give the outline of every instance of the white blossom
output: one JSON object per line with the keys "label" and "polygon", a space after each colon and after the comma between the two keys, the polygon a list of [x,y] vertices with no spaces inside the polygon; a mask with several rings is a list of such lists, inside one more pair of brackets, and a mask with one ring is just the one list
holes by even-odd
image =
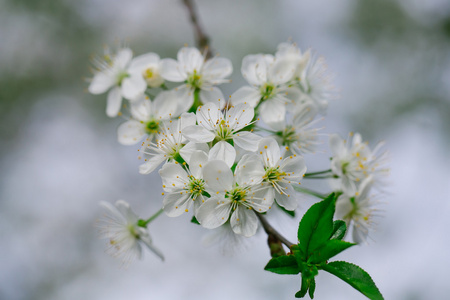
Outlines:
{"label": "white blossom", "polygon": [[176,114],[178,101],[171,92],[161,92],[152,102],[148,97],[142,96],[142,98],[136,102],[131,104],[131,110],[132,119],[121,124],[118,128],[118,141],[124,145],[132,145],[137,143],[145,137],[147,142],[152,142],[153,136],[159,132],[161,122],[169,120],[177,116]]}
{"label": "white blossom", "polygon": [[170,163],[165,164],[159,172],[162,179],[164,192],[163,208],[166,214],[171,217],[175,217],[189,211],[190,207],[194,204],[194,215],[202,203],[205,202],[205,198],[203,194],[205,191],[205,182],[203,179],[203,168],[208,161],[208,155],[204,152],[199,150],[192,153],[189,163],[189,168],[183,168],[180,164]]}
{"label": "white blossom", "polygon": [[209,152],[209,156],[212,158],[223,160],[231,167],[234,163],[236,156],[236,149],[228,142],[232,141],[236,145],[247,151],[255,151],[260,137],[248,131],[240,131],[245,127],[251,124],[254,116],[254,111],[248,104],[242,104],[234,106],[222,113],[219,107],[212,103],[208,103],[203,106],[198,107],[196,115],[198,125],[188,126],[182,129],[183,135],[192,142],[201,143],[208,143],[212,141],[213,145]]}
{"label": "white blossom", "polygon": [[180,103],[183,107],[184,111],[188,111],[194,102],[194,93],[197,89],[199,93],[199,100],[204,104],[211,102],[219,104],[222,108],[225,104],[225,100],[223,94],[220,89],[215,86],[230,81],[226,79],[232,72],[232,65],[229,59],[218,57],[213,58],[205,61],[205,58],[197,48],[183,47],[178,52],[177,57],[177,61],[169,58],[161,60],[161,76],[165,79],[172,82],[184,82],[184,84],[179,86],[175,89],[177,93]]}
{"label": "white blossom", "polygon": [[189,161],[192,154],[195,150],[199,150],[208,151],[208,146],[205,144],[190,143],[181,135],[181,129],[190,125],[195,124],[195,116],[191,113],[189,114],[185,113],[177,120],[164,121],[160,126],[160,130],[155,138],[156,142],[143,142],[138,159],[144,159],[145,162],[139,167],[139,172],[142,174],[148,174],[154,171],[161,163],[170,161],[179,162],[180,160]]}
{"label": "white blossom", "polygon": [[[238,164],[236,168],[237,177],[243,182],[247,184],[253,184],[261,181],[267,186],[273,189],[275,198],[278,204],[288,210],[294,210],[298,207],[298,202],[295,196],[295,192],[292,186],[294,184],[299,185],[306,171],[306,166],[303,157],[294,154],[286,158],[282,158],[279,146],[273,138],[265,138],[260,141],[256,155],[245,155]],[[250,164],[251,168],[248,167]]]}
{"label": "white blossom", "polygon": [[105,48],[105,56],[94,58],[93,63],[95,68],[94,75],[88,88],[89,92],[93,94],[102,94],[108,91],[106,113],[109,117],[113,117],[117,116],[121,109],[122,97],[123,97],[131,101],[134,101],[140,97],[145,90],[147,85],[141,74],[129,72],[129,67],[132,56],[132,51],[128,48],[122,48],[117,51],[117,53],[110,53],[109,48]]}
{"label": "white blossom", "polygon": [[160,76],[160,69],[161,63],[159,55],[152,53],[148,53],[136,57],[132,60],[128,69],[129,73],[134,75],[135,73],[142,76],[148,86],[152,88],[159,87],[164,83],[164,79]]}
{"label": "white blossom", "polygon": [[293,78],[296,68],[291,59],[277,58],[271,55],[258,54],[245,56],[242,63],[241,71],[243,76],[251,86],[243,86],[231,95],[231,100],[233,104],[248,103],[252,108],[257,108],[263,121],[267,123],[278,122],[285,118],[286,112],[286,105],[292,101],[297,99],[301,96],[299,88],[290,87],[289,83]]}
{"label": "white blossom", "polygon": [[360,134],[356,133],[349,136],[354,136],[351,143],[341,138],[339,135],[335,134],[330,135],[330,148],[332,153],[331,168],[333,174],[339,177],[338,181],[339,181],[341,188],[345,193],[352,194],[356,193],[358,183],[367,177],[372,176],[375,184],[382,180],[388,174],[389,169],[385,167],[387,156],[387,152],[379,153],[383,143],[378,144],[373,151],[370,148],[367,144],[363,142]]}
{"label": "white blossom", "polygon": [[[222,225],[229,220],[232,230],[236,233],[248,237],[253,236],[256,232],[258,224],[256,213],[264,212],[271,208],[273,201],[273,194],[272,190],[265,186],[261,186],[257,181],[255,184],[249,185],[242,181],[238,170],[236,170],[236,176],[234,176],[228,165],[223,161],[219,160],[214,160],[207,163],[204,168],[203,174],[207,190],[211,197],[204,202],[199,208],[197,212],[197,218],[201,225],[206,228],[216,228]],[[247,168],[253,168],[252,164],[244,166]],[[243,165],[240,169],[244,169]]]}
{"label": "white blossom", "polygon": [[153,244],[147,229],[138,225],[139,218],[131,209],[129,204],[122,200],[118,200],[114,206],[106,202],[100,202],[101,206],[106,210],[106,214],[98,221],[97,226],[100,230],[101,238],[109,239],[107,253],[115,257],[121,257],[126,266],[137,258],[141,259],[142,255],[142,246],[144,245],[164,261],[164,255]]}
{"label": "white blossom", "polygon": [[360,184],[357,191],[353,195],[344,193],[338,197],[336,204],[336,211],[335,215],[337,219],[344,220],[347,224],[348,229],[352,229],[352,235],[354,243],[361,243],[365,241],[369,235],[369,231],[373,228],[374,224],[373,218],[377,215],[378,210],[374,208],[374,201],[368,196],[374,180],[370,177],[367,177]]}

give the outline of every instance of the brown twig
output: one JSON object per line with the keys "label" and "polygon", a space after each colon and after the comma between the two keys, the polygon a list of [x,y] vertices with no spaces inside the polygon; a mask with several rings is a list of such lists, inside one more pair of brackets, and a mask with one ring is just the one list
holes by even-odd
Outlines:
{"label": "brown twig", "polygon": [[200,26],[196,12],[195,4],[194,4],[193,0],[182,0],[184,4],[188,10],[192,24],[194,28],[195,32],[196,42],[197,46],[201,49],[202,53],[204,50],[206,53],[206,59],[211,58],[213,54],[210,47],[210,40],[201,26]]}
{"label": "brown twig", "polygon": [[287,246],[289,248],[294,244],[290,242],[275,229],[269,224],[262,214],[257,213],[255,212],[268,236],[268,240],[269,246],[278,242],[280,242]]}

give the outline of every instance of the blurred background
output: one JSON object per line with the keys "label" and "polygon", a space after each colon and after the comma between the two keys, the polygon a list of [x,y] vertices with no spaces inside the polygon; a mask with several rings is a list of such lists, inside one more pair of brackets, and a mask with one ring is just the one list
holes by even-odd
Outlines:
{"label": "blurred background", "polygon": [[[92,96],[86,92],[90,55],[102,52],[102,45],[124,40],[137,55],[155,51],[162,57],[174,57],[183,44],[195,45],[193,31],[185,8],[180,1],[108,0],[0,0],[0,7],[0,294],[0,300],[57,299],[293,299],[300,286],[300,276],[279,276],[262,270],[269,257],[263,231],[244,243],[205,247],[203,240],[208,231],[189,223],[189,216],[173,219],[163,216],[150,225],[153,241],[166,255],[165,263],[147,251],[144,260],[122,269],[121,262],[104,254],[105,241],[99,240],[93,224],[101,213],[98,201],[127,200],[145,218],[161,207],[160,179],[157,173],[145,176],[137,173],[136,147],[121,146],[116,140],[116,128],[124,120],[107,118],[105,114],[106,96]],[[371,275],[386,299],[448,299],[450,288],[448,284],[450,209],[450,160],[448,153],[450,141],[450,3],[446,0],[345,0],[339,1],[197,0],[200,21],[210,36],[213,49],[234,62],[233,83],[220,86],[227,96],[245,83],[240,73],[240,64],[245,54],[274,53],[278,44],[291,38],[303,49],[311,47],[326,58],[341,98],[330,103],[323,132],[347,135],[349,131],[358,131],[372,146],[384,139],[391,156],[389,194],[382,197],[380,207],[383,214],[369,244],[355,247],[336,257],[360,265]],[[321,273],[317,279],[316,299],[366,299],[361,294],[331,275]],[[329,154],[325,138],[323,152],[305,157],[310,171],[327,168]],[[294,241],[298,220],[288,220],[274,223]],[[299,217],[312,202],[310,198],[300,207]]]}

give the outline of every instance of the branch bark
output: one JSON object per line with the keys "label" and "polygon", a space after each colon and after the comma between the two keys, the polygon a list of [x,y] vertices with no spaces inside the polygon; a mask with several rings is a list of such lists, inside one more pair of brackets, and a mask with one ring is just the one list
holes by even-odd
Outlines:
{"label": "branch bark", "polygon": [[212,51],[210,47],[210,39],[200,24],[197,16],[195,4],[194,4],[193,0],[182,0],[182,1],[188,10],[191,22],[195,32],[195,36],[197,47],[199,47],[202,52],[206,52],[206,59],[210,59],[213,55]]}
{"label": "branch bark", "polygon": [[281,243],[285,245],[290,249],[290,247],[294,244],[290,242],[274,228],[270,225],[263,215],[255,212],[263,227],[268,236],[268,241],[269,247],[271,251],[272,256],[274,256],[274,252],[280,252],[276,250],[278,249],[274,249],[274,245],[280,244],[281,247]]}

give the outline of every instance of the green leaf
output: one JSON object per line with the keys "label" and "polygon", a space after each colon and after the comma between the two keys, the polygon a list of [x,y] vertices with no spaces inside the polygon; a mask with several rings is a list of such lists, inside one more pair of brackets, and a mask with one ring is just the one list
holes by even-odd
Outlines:
{"label": "green leaf", "polygon": [[296,293],[295,296],[297,298],[303,298],[306,294],[308,290],[310,282],[310,279],[308,279],[302,276],[301,286],[301,290]]}
{"label": "green leaf", "polygon": [[295,211],[290,211],[281,206],[277,203],[277,206],[284,212],[293,218],[295,217]]}
{"label": "green leaf", "polygon": [[301,250],[305,253],[308,258],[311,253],[325,242],[328,241],[333,232],[333,217],[335,209],[335,203],[336,197],[334,193],[331,193],[326,199],[313,205],[304,215],[299,225],[298,232],[299,245]]}
{"label": "green leaf", "polygon": [[315,278],[312,278],[310,281],[309,291],[309,295],[312,300],[314,298],[314,294],[316,285],[315,282]]}
{"label": "green leaf", "polygon": [[200,225],[200,224],[196,218],[197,217],[193,216],[190,222],[195,224]]}
{"label": "green leaf", "polygon": [[384,299],[382,295],[376,286],[369,274],[360,267],[350,263],[342,261],[334,261],[336,262],[331,262],[325,265],[320,266],[320,268],[336,276],[346,282],[354,288],[372,300],[382,300]]}
{"label": "green leaf", "polygon": [[343,238],[344,238],[346,231],[346,224],[344,221],[340,220],[336,220],[333,224],[333,232],[331,237],[329,238],[333,240],[334,239],[340,240]]}
{"label": "green leaf", "polygon": [[314,251],[308,260],[308,263],[317,264],[324,262],[350,247],[355,245],[355,244],[344,241],[338,240],[330,240],[326,242],[320,247]]}
{"label": "green leaf", "polygon": [[289,255],[285,256],[281,256],[274,258],[271,259],[265,267],[264,270],[265,270],[278,274],[286,274],[295,275],[299,273],[300,269],[294,256],[292,255]]}

